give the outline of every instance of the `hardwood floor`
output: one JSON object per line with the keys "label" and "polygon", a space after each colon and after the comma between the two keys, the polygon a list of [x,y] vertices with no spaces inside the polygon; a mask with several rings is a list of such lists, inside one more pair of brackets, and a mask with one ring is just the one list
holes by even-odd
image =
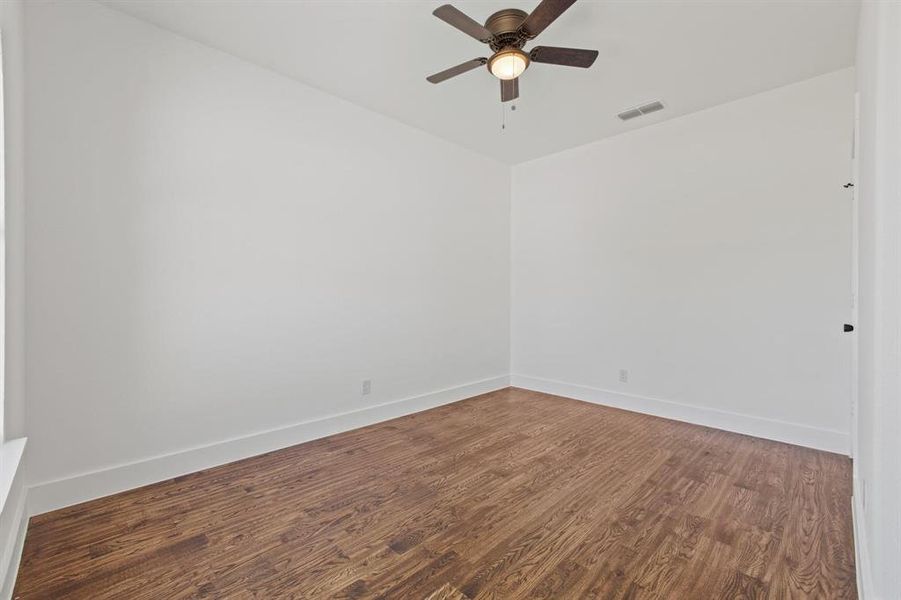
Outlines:
{"label": "hardwood floor", "polygon": [[517,389],[509,389],[31,518],[14,597],[23,599],[346,598],[457,600],[535,598],[662,598],[685,599],[754,598],[856,598],[850,499],[850,460],[841,456]]}

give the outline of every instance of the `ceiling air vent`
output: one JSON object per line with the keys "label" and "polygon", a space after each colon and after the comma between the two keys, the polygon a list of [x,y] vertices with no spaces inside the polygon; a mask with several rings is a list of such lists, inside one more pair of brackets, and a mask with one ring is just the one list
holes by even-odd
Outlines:
{"label": "ceiling air vent", "polygon": [[657,111],[662,110],[664,107],[663,102],[659,101],[654,101],[632,108],[625,110],[617,115],[620,119],[624,121],[628,120]]}

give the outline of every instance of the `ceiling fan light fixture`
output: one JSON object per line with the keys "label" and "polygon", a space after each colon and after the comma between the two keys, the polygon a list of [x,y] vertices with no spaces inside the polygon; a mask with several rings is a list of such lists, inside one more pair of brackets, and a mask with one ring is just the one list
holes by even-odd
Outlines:
{"label": "ceiling fan light fixture", "polygon": [[490,58],[478,57],[426,77],[430,83],[437,84],[485,65],[491,74],[500,80],[501,102],[509,102],[519,97],[519,78],[532,62],[582,68],[590,68],[599,55],[598,50],[544,46],[534,46],[527,52],[522,50],[523,46],[531,42],[578,0],[540,0],[538,6],[530,13],[514,8],[502,9],[489,16],[483,25],[450,4],[441,5],[433,11],[433,15],[462,32],[488,46],[493,53]]}
{"label": "ceiling fan light fixture", "polygon": [[521,50],[516,48],[505,48],[494,54],[488,61],[488,67],[491,73],[500,80],[510,80],[518,78],[526,69],[529,65],[530,61],[529,56]]}

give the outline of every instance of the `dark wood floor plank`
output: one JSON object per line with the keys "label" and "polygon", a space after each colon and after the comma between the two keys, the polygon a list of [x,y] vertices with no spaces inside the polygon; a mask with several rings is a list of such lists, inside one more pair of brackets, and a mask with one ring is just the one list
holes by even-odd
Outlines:
{"label": "dark wood floor plank", "polygon": [[850,461],[840,456],[512,388],[31,518],[14,598],[72,598],[145,600],[203,598],[390,598],[442,600],[553,598],[856,598],[850,507]]}

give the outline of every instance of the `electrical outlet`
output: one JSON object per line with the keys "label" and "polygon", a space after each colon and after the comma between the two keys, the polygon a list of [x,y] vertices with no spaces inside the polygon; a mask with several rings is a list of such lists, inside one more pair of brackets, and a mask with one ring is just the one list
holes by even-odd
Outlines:
{"label": "electrical outlet", "polygon": [[626,369],[620,369],[619,372],[619,381],[622,383],[628,383],[629,379],[629,371]]}
{"label": "electrical outlet", "polygon": [[362,381],[361,391],[362,395],[369,395],[371,392],[371,380],[367,379]]}

